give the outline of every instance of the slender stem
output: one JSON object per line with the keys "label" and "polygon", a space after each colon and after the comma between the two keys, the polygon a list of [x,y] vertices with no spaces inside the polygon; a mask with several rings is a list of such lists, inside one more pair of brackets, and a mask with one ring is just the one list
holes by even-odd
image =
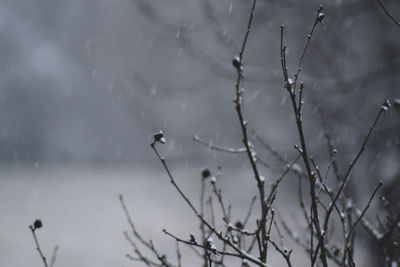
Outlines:
{"label": "slender stem", "polygon": [[52,259],[51,257],[50,267],[54,267],[55,261],[56,261],[56,257],[59,247],[57,246],[55,246],[53,252]]}
{"label": "slender stem", "polygon": [[36,244],[36,248],[43,262],[45,267],[48,267],[48,264],[46,258],[43,253],[40,247],[39,242],[38,240],[35,232],[37,228],[33,227],[35,226],[30,225],[29,227],[31,231],[34,238],[35,244]]}
{"label": "slender stem", "polygon": [[181,258],[181,254],[179,246],[179,242],[176,242],[176,250],[178,265],[178,267],[182,267]]}
{"label": "slender stem", "polygon": [[[149,241],[145,241],[136,229],[132,219],[126,206],[122,195],[119,196],[119,197],[122,207],[132,231],[132,234],[138,239],[140,243],[149,249],[156,257],[161,263],[164,266],[171,266],[171,265],[163,255],[161,255],[155,247],[151,240]],[[151,264],[153,261],[143,255],[136,244],[129,236],[127,232],[124,233],[126,240],[131,244],[134,249],[134,251],[139,258],[139,260],[145,263],[149,266],[151,266],[155,264]],[[131,256],[127,254],[127,257],[133,260],[136,259]],[[156,264],[155,265],[159,265],[160,264]]]}
{"label": "slender stem", "polygon": [[382,0],[377,0],[378,3],[387,16],[388,17],[389,17],[396,26],[400,28],[400,22],[395,19],[385,7],[381,1]]}
{"label": "slender stem", "polygon": [[[307,37],[307,41],[299,60],[296,72],[294,76],[294,83],[289,79],[287,73],[287,69],[285,55],[285,50],[286,48],[283,44],[283,35],[284,27],[281,25],[281,39],[280,43],[281,57],[281,63],[285,82],[285,86],[290,96],[294,114],[295,115],[298,133],[301,144],[301,148],[299,150],[306,168],[307,174],[309,181],[311,201],[311,215],[310,213],[311,222],[315,229],[317,238],[321,247],[320,259],[324,267],[328,266],[326,257],[324,236],[326,235],[322,231],[319,219],[318,206],[316,191],[316,184],[315,177],[312,173],[303,130],[301,109],[303,93],[303,86],[301,86],[299,101],[297,105],[295,88],[301,69],[301,65],[311,40],[315,28],[319,21],[320,12],[322,11],[322,6],[320,6],[317,11],[317,15],[314,22],[311,30]],[[313,256],[311,255],[311,266],[314,266]],[[313,229],[311,226],[311,238],[313,238]],[[313,254],[312,250],[310,254]]]}
{"label": "slender stem", "polygon": [[[306,44],[303,49],[301,56],[298,62],[298,64],[296,72],[294,76],[294,81],[293,88],[296,88],[296,85],[298,80],[299,74],[301,70],[301,66],[306,52],[309,46],[312,36],[317,24],[318,24],[318,20],[316,19],[309,34],[307,36],[307,40]],[[320,11],[319,9],[318,14]]]}
{"label": "slender stem", "polygon": [[334,199],[329,207],[325,220],[324,228],[326,231],[330,216],[330,215],[334,207],[334,205],[337,201],[343,190],[350,176],[350,174],[353,168],[357,162],[361,155],[365,149],[368,141],[377,123],[384,111],[381,108],[380,110],[372,125],[371,125],[368,133],[363,142],[359,151],[352,162],[351,162],[349,167],[346,172],[346,173],[337,193],[336,194]]}
{"label": "slender stem", "polygon": [[201,139],[197,136],[194,136],[193,139],[193,141],[197,142],[206,146],[210,149],[218,151],[230,153],[235,154],[242,153],[246,153],[246,149],[244,148],[237,148],[239,149],[232,148],[228,148],[216,146],[212,145],[210,141],[210,143],[208,143]]}
{"label": "slender stem", "polygon": [[254,196],[253,197],[250,204],[245,220],[243,222],[244,227],[247,223],[251,215],[253,208],[255,202],[257,198],[258,197]]}
{"label": "slender stem", "polygon": [[315,227],[317,238],[319,241],[321,248],[321,254],[320,256],[323,266],[326,267],[328,266],[325,252],[325,247],[324,234],[322,234],[319,218],[316,190],[315,176],[312,174],[305,138],[303,130],[301,114],[297,113],[297,107],[294,93],[290,93],[290,95],[294,112],[295,111],[297,128],[301,144],[301,155],[306,168],[309,180],[311,201],[311,215],[310,213],[312,223]]}
{"label": "slender stem", "polygon": [[[346,253],[354,246],[348,246],[352,236],[353,236],[355,229],[358,224],[362,219],[369,208],[373,199],[375,196],[377,192],[383,184],[382,182],[379,182],[377,186],[375,188],[368,201],[366,206],[358,217],[357,219],[351,227],[349,233],[348,231],[347,237],[345,241],[345,248],[343,258],[343,263],[345,259],[346,257]],[[349,248],[349,249],[346,248],[350,247]]]}
{"label": "slender stem", "polygon": [[223,201],[222,196],[221,189],[218,189],[215,182],[210,183],[212,184],[213,191],[217,197],[219,205],[220,205],[222,212],[224,217],[223,218],[226,223],[229,223],[229,216],[226,210],[225,205]]}
{"label": "slender stem", "polygon": [[[204,207],[205,189],[205,178],[202,178],[201,190],[200,197],[200,216],[204,218]],[[200,221],[200,229],[202,238],[202,242],[205,244],[206,240],[207,236],[206,238],[205,226],[203,222],[204,221]],[[208,267],[208,254],[207,250],[206,245],[204,245],[203,258],[204,266],[207,267]]]}
{"label": "slender stem", "polygon": [[273,148],[258,135],[259,134],[254,133],[254,135],[257,140],[258,141],[277,159],[282,163],[284,164],[288,164],[287,160],[277,151]]}
{"label": "slender stem", "polygon": [[[237,78],[235,87],[236,91],[236,96],[234,100],[235,105],[235,109],[237,113],[241,127],[242,137],[243,145],[244,143],[246,149],[247,155],[251,165],[257,185],[260,197],[261,207],[261,218],[264,218],[267,212],[267,206],[266,208],[265,198],[264,181],[262,180],[257,167],[255,154],[251,145],[249,141],[247,129],[247,122],[244,118],[242,108],[242,98],[243,92],[240,88],[242,73],[243,56],[246,46],[248,38],[251,28],[254,16],[254,12],[256,3],[256,0],[253,0],[253,2],[246,32],[239,55],[239,61],[240,67],[237,68]],[[263,248],[267,241],[266,236],[266,220],[261,220],[259,226],[261,230],[260,249],[260,260],[265,263],[266,261],[266,254]]]}

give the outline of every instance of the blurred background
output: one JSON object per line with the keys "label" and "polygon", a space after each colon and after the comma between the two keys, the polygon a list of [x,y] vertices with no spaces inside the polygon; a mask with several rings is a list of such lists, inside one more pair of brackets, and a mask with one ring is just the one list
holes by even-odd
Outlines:
{"label": "blurred background", "polygon": [[[56,266],[138,266],[123,257],[130,249],[121,232],[128,227],[118,201],[118,194],[123,193],[144,233],[166,245],[170,240],[160,233],[163,227],[187,233],[198,225],[171,187],[161,166],[149,146],[155,131],[164,130],[168,142],[160,149],[185,189],[196,199],[199,188],[201,168],[207,166],[214,172],[220,165],[227,175],[222,177],[232,203],[246,207],[255,189],[249,174],[249,163],[243,155],[232,155],[214,151],[192,140],[195,135],[209,144],[234,148],[241,147],[241,134],[233,103],[236,72],[231,62],[238,53],[245,33],[251,5],[250,1],[226,0],[219,1],[99,0],[35,0],[0,0],[0,162],[2,173],[0,180],[0,209],[3,215],[0,224],[0,261],[2,266],[41,266],[28,226],[39,216],[45,224],[39,234],[49,258],[53,244],[61,246]],[[357,152],[382,103],[388,98],[392,102],[400,97],[399,81],[400,59],[400,31],[386,15],[375,0],[330,1],[258,0],[252,29],[244,57],[244,110],[258,155],[272,166],[279,167],[280,162],[255,138],[255,133],[290,161],[297,155],[292,146],[298,142],[293,114],[284,88],[279,58],[280,25],[284,23],[289,73],[293,74],[320,4],[324,5],[325,20],[323,25],[318,25],[304,60],[300,80],[305,83],[304,125],[311,154],[318,160],[321,167],[327,167],[329,159],[323,128],[324,124],[336,147],[340,173],[344,171]],[[394,203],[398,212],[400,181],[400,112],[393,107],[380,121],[353,175],[350,187],[357,201],[364,204],[379,179],[386,184],[381,192]],[[384,4],[396,18],[400,18],[400,2],[388,0]],[[274,177],[270,170],[262,169],[267,180]],[[283,192],[290,192],[292,185],[288,182]],[[366,235],[365,250],[372,249]]]}

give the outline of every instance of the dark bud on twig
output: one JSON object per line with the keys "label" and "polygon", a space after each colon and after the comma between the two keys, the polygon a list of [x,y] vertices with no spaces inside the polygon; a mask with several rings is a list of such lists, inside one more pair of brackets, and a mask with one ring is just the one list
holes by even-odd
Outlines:
{"label": "dark bud on twig", "polygon": [[43,225],[41,220],[37,219],[34,221],[33,227],[34,225],[34,229],[38,229],[42,227]]}
{"label": "dark bud on twig", "polygon": [[240,58],[237,56],[235,56],[232,61],[232,64],[235,68],[237,70],[241,72],[242,72],[243,68],[241,61],[240,63]]}
{"label": "dark bud on twig", "polygon": [[317,16],[317,20],[316,18],[317,22],[318,22],[322,24],[323,24],[323,20],[325,16],[325,14],[321,12],[319,12]]}
{"label": "dark bud on twig", "polygon": [[163,143],[161,144],[165,144],[166,143],[166,139],[165,139],[163,131],[159,130],[161,131],[154,133],[153,137],[154,137],[153,145],[154,144],[158,142]]}
{"label": "dark bud on twig", "polygon": [[235,227],[238,229],[243,230],[244,226],[242,222],[240,220],[235,223]]}
{"label": "dark bud on twig", "polygon": [[208,168],[204,168],[202,171],[202,178],[205,179],[209,177],[210,175],[211,177],[211,173],[209,169]]}

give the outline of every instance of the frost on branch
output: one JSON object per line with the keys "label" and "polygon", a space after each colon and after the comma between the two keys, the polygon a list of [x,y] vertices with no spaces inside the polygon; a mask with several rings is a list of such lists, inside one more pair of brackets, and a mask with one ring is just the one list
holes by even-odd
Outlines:
{"label": "frost on branch", "polygon": [[387,98],[383,104],[382,103],[381,110],[385,112],[386,111],[388,111],[391,106],[391,105],[388,99]]}
{"label": "frost on branch", "polygon": [[166,140],[164,134],[162,130],[159,131],[155,133],[154,134],[153,136],[154,140],[152,144],[154,144],[158,142],[163,143],[161,144],[165,144],[166,142]]}

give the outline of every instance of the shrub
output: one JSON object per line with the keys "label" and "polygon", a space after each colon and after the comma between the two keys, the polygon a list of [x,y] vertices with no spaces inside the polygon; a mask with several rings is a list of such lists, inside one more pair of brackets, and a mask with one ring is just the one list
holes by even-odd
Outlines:
{"label": "shrub", "polygon": [[[207,167],[201,171],[202,183],[199,207],[188,197],[176,181],[164,157],[160,153],[157,147],[167,142],[163,131],[155,133],[151,147],[163,166],[173,187],[197,218],[199,225],[199,235],[194,228],[193,233],[176,234],[164,229],[164,233],[176,241],[177,264],[173,262],[156,247],[154,243],[142,236],[135,226],[121,195],[120,200],[131,229],[131,234],[125,233],[126,238],[132,246],[135,255],[127,254],[128,258],[142,263],[148,266],[182,266],[180,245],[188,246],[193,250],[193,254],[201,259],[203,266],[229,266],[233,263],[229,259],[237,259],[240,266],[269,266],[271,254],[279,255],[288,266],[296,266],[296,259],[291,257],[294,250],[300,248],[306,252],[310,266],[356,266],[357,262],[355,255],[359,238],[358,229],[362,228],[379,244],[376,253],[382,266],[398,266],[400,262],[400,216],[391,210],[388,203],[384,198],[385,216],[384,221],[379,220],[376,226],[365,217],[383,182],[377,182],[374,188],[370,188],[368,200],[361,206],[357,205],[348,186],[353,170],[365,150],[380,120],[391,108],[390,100],[386,100],[376,106],[376,115],[365,135],[361,145],[355,152],[355,156],[342,174],[338,170],[337,153],[327,128],[323,127],[324,136],[329,156],[327,167],[322,170],[317,163],[321,159],[312,158],[303,124],[304,95],[306,86],[300,79],[302,63],[305,58],[315,32],[324,21],[323,6],[318,7],[312,23],[310,32],[306,35],[304,47],[299,57],[294,74],[290,74],[286,58],[285,27],[280,26],[280,56],[283,87],[289,97],[296,126],[298,140],[294,147],[298,155],[291,160],[287,160],[257,135],[249,132],[249,126],[243,110],[243,101],[246,91],[241,87],[245,68],[244,60],[246,48],[253,23],[256,0],[253,0],[246,30],[239,54],[233,58],[232,65],[236,72],[234,107],[239,123],[243,147],[237,148],[227,148],[208,144],[196,135],[194,141],[207,146],[211,149],[234,154],[245,153],[253,175],[255,195],[251,200],[246,217],[241,220],[234,220],[231,212],[234,207],[228,206],[218,181],[221,173],[213,174]],[[306,232],[299,234],[287,220],[285,212],[275,201],[282,182],[289,174],[297,178],[298,210],[302,217]],[[261,165],[271,168],[257,153],[254,139],[261,144],[280,162],[284,165],[275,181],[267,185],[259,167]],[[37,220],[31,228],[39,252],[46,267],[47,262],[39,247],[35,231],[43,225]],[[284,236],[291,238],[296,245],[289,249],[283,241]],[[379,0],[378,1],[390,18],[396,22]],[[394,104],[398,113],[399,100],[395,99]]]}

